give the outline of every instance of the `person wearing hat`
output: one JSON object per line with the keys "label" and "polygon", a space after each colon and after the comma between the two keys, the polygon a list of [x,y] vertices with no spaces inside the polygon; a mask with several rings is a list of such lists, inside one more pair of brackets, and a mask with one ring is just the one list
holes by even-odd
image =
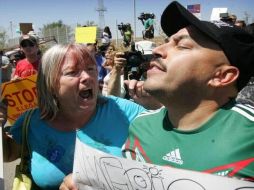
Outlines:
{"label": "person wearing hat", "polygon": [[123,41],[122,42],[124,47],[127,48],[130,46],[133,41],[133,31],[131,27],[131,25],[132,24],[128,23],[125,25],[126,26],[121,29],[123,30],[120,30],[120,32],[123,38]]}
{"label": "person wearing hat", "polygon": [[[128,138],[122,150],[124,157],[131,159],[160,165],[204,172],[254,181],[254,107],[248,104],[236,103],[235,98],[240,90],[245,86],[254,74],[254,38],[243,30],[222,22],[213,23],[201,21],[190,13],[179,2],[173,1],[164,11],[161,18],[161,27],[169,38],[169,42],[159,46],[152,51],[155,57],[150,63],[150,67],[147,73],[147,79],[144,83],[143,89],[164,105],[161,109],[138,116],[130,125]],[[139,90],[133,87],[129,90]]]}
{"label": "person wearing hat", "polygon": [[[123,52],[117,52],[114,57],[114,66],[111,71],[110,74],[110,78],[107,85],[108,93],[109,95],[120,96],[121,96],[123,90],[126,93],[124,98],[129,99],[130,97],[128,93],[128,88],[127,91],[124,85],[124,72],[123,68],[126,66],[127,62],[126,57]],[[141,40],[143,41],[134,42],[133,47],[136,53],[140,53],[143,57],[143,59],[149,59],[152,53],[152,50],[157,46],[154,42],[146,40]],[[142,95],[142,99],[135,96],[131,97],[133,101],[141,105],[147,109],[157,109],[161,107],[161,104],[156,100],[148,94],[144,92]],[[146,71],[145,73],[147,63],[140,63],[139,67],[131,67],[128,72],[129,78],[131,74],[132,76],[132,71],[137,71],[137,76],[141,75],[139,80],[144,80],[146,76]]]}
{"label": "person wearing hat", "polygon": [[25,58],[19,61],[18,62],[15,69],[12,79],[13,80],[24,78],[37,73],[39,64],[40,64],[40,60],[41,56],[39,52],[38,39],[36,36],[26,34],[28,35],[25,35],[21,36],[20,41],[20,47],[23,52],[24,52],[25,56]]}
{"label": "person wearing hat", "polygon": [[152,13],[141,13],[141,16],[137,18],[141,21],[144,26],[144,30],[142,31],[142,35],[144,40],[146,39],[150,39],[154,38],[154,21],[155,15]]}
{"label": "person wearing hat", "polygon": [[[147,73],[147,78],[142,89],[151,95],[164,105],[161,109],[144,113],[136,117],[130,124],[128,138],[122,149],[123,156],[129,159],[160,165],[192,170],[253,181],[254,177],[254,109],[247,104],[235,104],[235,98],[239,92],[248,82],[254,74],[254,38],[243,30],[224,23],[212,23],[201,21],[193,15],[178,2],[172,1],[164,11],[161,18],[161,24],[162,28],[169,38],[168,42],[155,48],[153,52],[155,57],[150,63],[150,67]],[[76,189],[72,176],[68,175],[60,186],[60,189]],[[131,94],[138,93],[141,89],[135,88],[140,84],[135,81],[130,81],[129,90]]]}

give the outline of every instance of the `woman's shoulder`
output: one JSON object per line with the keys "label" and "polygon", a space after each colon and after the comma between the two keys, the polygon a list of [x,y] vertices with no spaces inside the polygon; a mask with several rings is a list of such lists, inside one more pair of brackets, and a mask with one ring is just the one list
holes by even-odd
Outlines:
{"label": "woman's shoulder", "polygon": [[130,104],[134,103],[129,100],[119,97],[111,95],[106,97],[109,101],[117,103],[120,103]]}
{"label": "woman's shoulder", "polygon": [[123,98],[110,95],[110,96],[105,97],[108,99],[109,103],[110,104],[114,104],[121,108],[123,110],[144,110],[146,109],[142,106],[134,102]]}
{"label": "woman's shoulder", "polygon": [[36,108],[32,108],[25,111],[22,115],[25,115],[23,116],[30,114],[32,115],[30,116],[34,116],[40,114],[40,111],[38,107],[34,107]]}
{"label": "woman's shoulder", "polygon": [[29,114],[31,114],[32,118],[35,114],[39,114],[39,108],[35,107],[37,108],[26,109],[28,110],[23,111],[17,119],[17,120],[22,119],[22,120]]}

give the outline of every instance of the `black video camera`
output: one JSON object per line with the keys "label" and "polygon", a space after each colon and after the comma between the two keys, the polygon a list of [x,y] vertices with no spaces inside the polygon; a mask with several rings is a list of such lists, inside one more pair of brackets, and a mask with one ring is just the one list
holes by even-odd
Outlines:
{"label": "black video camera", "polygon": [[131,51],[128,51],[124,52],[124,56],[123,56],[127,61],[127,63],[125,67],[124,68],[124,78],[125,80],[132,79],[139,80],[145,71],[146,72],[149,65],[149,63],[153,57],[153,54],[144,54],[140,51],[137,51],[135,48],[135,43],[131,44]]}
{"label": "black video camera", "polygon": [[130,26],[130,24],[123,24],[122,22],[118,25],[116,26],[118,26],[118,30],[122,31],[120,30],[125,31],[126,31],[128,26]]}
{"label": "black video camera", "polygon": [[155,15],[152,13],[146,13],[142,12],[138,18],[139,20],[143,20],[150,19],[148,18],[154,19]]}

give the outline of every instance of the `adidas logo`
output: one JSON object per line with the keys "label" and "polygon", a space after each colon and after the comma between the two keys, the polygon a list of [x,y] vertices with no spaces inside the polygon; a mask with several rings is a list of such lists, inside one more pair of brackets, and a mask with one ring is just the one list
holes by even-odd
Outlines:
{"label": "adidas logo", "polygon": [[179,149],[176,149],[168,153],[164,156],[161,158],[164,160],[175,163],[181,165],[183,164],[183,160],[181,158]]}

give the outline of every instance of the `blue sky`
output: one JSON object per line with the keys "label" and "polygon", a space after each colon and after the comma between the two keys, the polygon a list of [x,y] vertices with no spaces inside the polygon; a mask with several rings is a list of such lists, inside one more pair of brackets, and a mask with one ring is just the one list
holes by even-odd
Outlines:
{"label": "blue sky", "polygon": [[[1,30],[5,29],[10,37],[11,33],[11,27],[15,38],[15,30],[19,27],[19,23],[26,22],[33,23],[35,32],[45,24],[62,20],[64,24],[75,26],[77,23],[84,24],[89,20],[98,23],[99,15],[96,9],[98,6],[98,0],[39,0],[41,1],[33,0],[0,0],[0,11],[2,16],[0,18],[0,28]],[[191,4],[201,4],[201,17],[206,20],[210,18],[211,12],[213,7],[227,7],[229,12],[237,15],[239,19],[244,19],[244,12],[248,13],[250,17],[249,22],[254,22],[254,0],[179,0],[179,2],[185,6]],[[107,10],[104,14],[105,24],[111,27],[113,35],[116,35],[116,22],[118,23],[122,22],[126,23],[128,22],[134,25],[134,12],[133,10],[134,0],[104,0],[104,5]],[[165,7],[169,4],[170,0],[136,0],[136,18],[142,12],[153,12],[156,16],[156,21],[159,25],[160,17]],[[140,37],[143,26],[140,21],[136,19],[136,35]]]}

